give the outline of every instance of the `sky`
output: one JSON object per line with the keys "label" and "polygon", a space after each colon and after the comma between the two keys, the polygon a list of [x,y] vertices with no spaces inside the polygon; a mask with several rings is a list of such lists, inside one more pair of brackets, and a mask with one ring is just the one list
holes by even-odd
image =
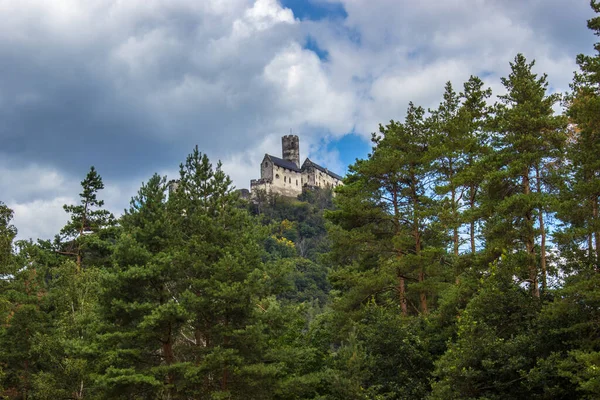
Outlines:
{"label": "sky", "polygon": [[300,136],[300,153],[342,175],[357,158],[365,158],[371,148],[369,138],[382,122],[402,119],[409,101],[430,109],[439,105],[445,82],[451,81],[458,91],[471,74],[480,76],[496,95],[503,93],[500,78],[509,74],[509,63],[520,52],[535,63],[534,72],[547,73],[551,91],[565,93],[576,69],[575,55],[592,52],[595,39],[585,22],[594,15],[587,0],[119,0],[0,0],[0,200],[13,209],[20,239],[52,238],[68,219],[61,206],[78,202],[79,184],[93,164],[103,178],[106,187],[99,195],[114,214],[119,216],[141,184],[155,172],[175,179],[179,165],[196,145],[215,163],[219,160],[238,188],[248,188],[250,179],[260,177],[259,165],[265,153],[281,155],[281,136],[291,132]]}

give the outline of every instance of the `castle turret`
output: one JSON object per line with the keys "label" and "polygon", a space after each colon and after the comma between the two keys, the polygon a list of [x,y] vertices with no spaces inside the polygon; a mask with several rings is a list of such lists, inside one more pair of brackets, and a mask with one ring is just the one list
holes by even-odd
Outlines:
{"label": "castle turret", "polygon": [[291,162],[295,163],[298,168],[300,168],[299,139],[297,135],[287,135],[282,137],[282,158]]}

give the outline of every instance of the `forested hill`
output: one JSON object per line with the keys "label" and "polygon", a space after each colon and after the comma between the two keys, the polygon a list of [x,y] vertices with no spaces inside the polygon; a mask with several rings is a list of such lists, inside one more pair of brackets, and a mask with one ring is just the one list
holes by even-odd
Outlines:
{"label": "forested hill", "polygon": [[[63,207],[70,220],[51,241],[17,241],[12,210],[0,202],[0,399],[319,399],[600,399],[600,47],[597,43],[594,55],[577,56],[578,68],[569,94],[549,93],[547,76],[519,53],[510,64],[511,73],[500,81],[506,92],[496,96],[480,78],[472,76],[459,89],[447,83],[439,107],[429,110],[410,103],[405,118],[380,127],[368,157],[351,165],[343,184],[334,194],[325,190],[308,191],[296,200],[261,194],[251,201],[240,200],[227,174],[196,147],[181,165],[178,188],[169,192],[165,176],[154,175],[144,183],[118,219],[103,207],[103,180],[93,166],[82,181],[79,203]],[[588,28],[600,35],[600,16],[588,21]],[[600,3],[591,1],[594,11],[600,14]],[[555,113],[561,103],[565,113]]]}

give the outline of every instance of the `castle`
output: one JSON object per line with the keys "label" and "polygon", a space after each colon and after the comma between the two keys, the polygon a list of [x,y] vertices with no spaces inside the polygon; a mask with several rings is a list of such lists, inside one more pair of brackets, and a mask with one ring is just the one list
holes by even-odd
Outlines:
{"label": "castle", "polygon": [[300,167],[299,139],[297,135],[287,135],[282,137],[282,158],[276,157],[266,153],[261,164],[261,178],[251,180],[251,195],[254,197],[258,191],[277,194],[287,197],[296,197],[301,194],[304,188],[333,188],[342,184],[342,177],[315,163],[307,158]]}

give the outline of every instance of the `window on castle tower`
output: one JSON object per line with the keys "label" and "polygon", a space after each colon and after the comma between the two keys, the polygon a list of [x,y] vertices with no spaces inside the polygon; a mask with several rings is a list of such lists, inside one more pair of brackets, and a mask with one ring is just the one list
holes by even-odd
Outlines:
{"label": "window on castle tower", "polygon": [[296,178],[296,186],[298,186],[298,180]]}
{"label": "window on castle tower", "polygon": [[276,179],[279,179],[280,178],[279,174],[276,174]]}
{"label": "window on castle tower", "polygon": [[286,182],[286,178],[288,177],[284,176],[284,182]]}

